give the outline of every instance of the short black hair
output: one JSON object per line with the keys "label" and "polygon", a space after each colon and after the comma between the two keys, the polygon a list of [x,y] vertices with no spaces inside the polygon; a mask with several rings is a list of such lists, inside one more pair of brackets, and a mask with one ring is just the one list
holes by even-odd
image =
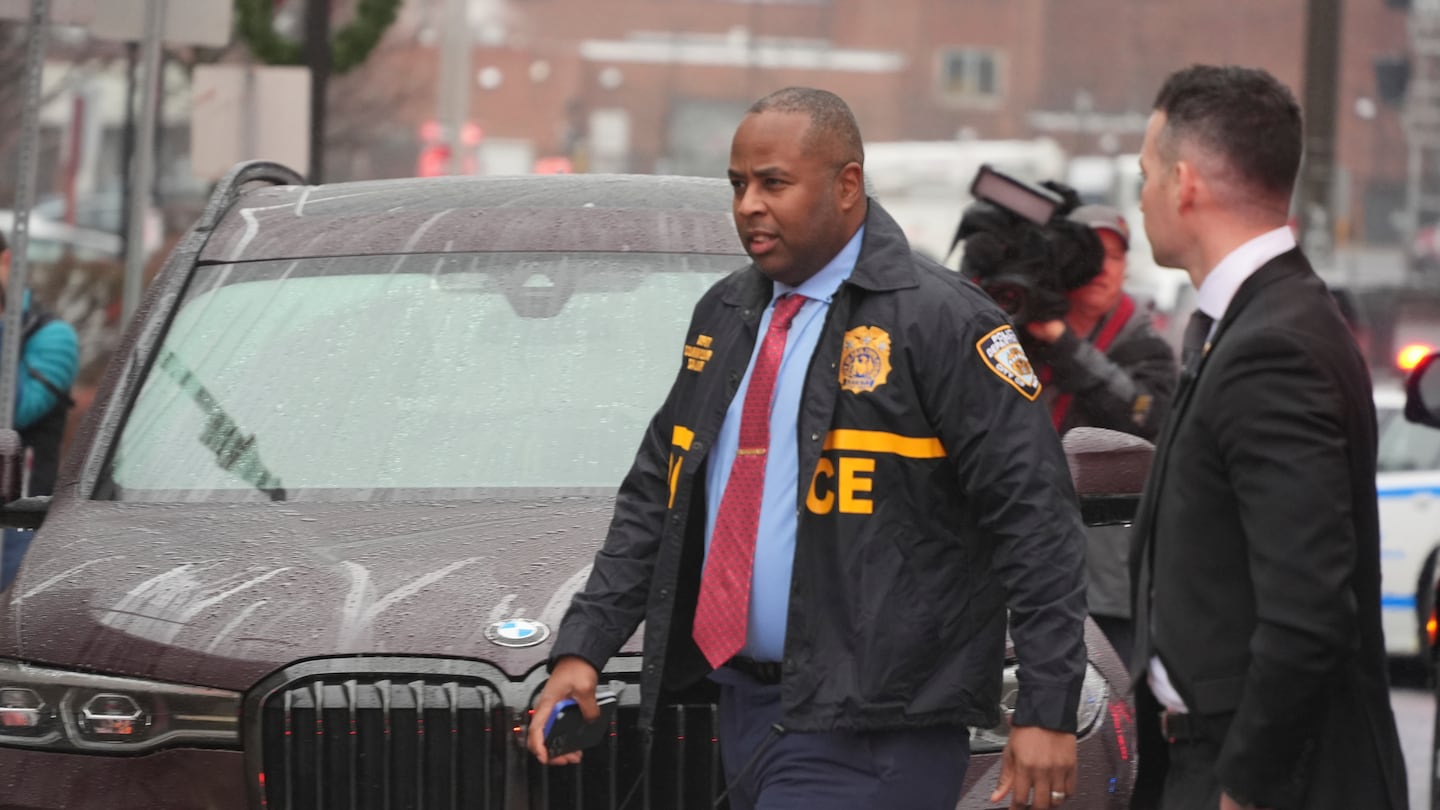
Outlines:
{"label": "short black hair", "polygon": [[8,242],[3,231],[0,231],[0,254],[8,250]]}
{"label": "short black hair", "polygon": [[834,148],[838,168],[853,161],[863,166],[864,158],[863,142],[858,124],[850,108],[839,96],[829,91],[807,87],[788,87],[776,91],[755,102],[746,113],[753,114],[767,112],[800,113],[808,115],[811,123],[805,137],[806,148],[819,147],[823,144]]}
{"label": "short black hair", "polygon": [[1165,134],[1160,146],[1167,160],[1173,160],[1174,143],[1189,140],[1224,160],[1242,184],[1254,190],[1276,198],[1289,198],[1293,191],[1303,153],[1303,125],[1301,109],[1292,92],[1266,70],[1234,66],[1195,65],[1175,72],[1167,79],[1155,98],[1154,109],[1166,116]]}

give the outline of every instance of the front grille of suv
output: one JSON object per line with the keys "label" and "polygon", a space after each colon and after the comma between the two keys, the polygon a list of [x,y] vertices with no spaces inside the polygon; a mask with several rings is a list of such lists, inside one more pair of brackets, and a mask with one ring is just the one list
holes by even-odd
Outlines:
{"label": "front grille of suv", "polygon": [[645,808],[710,808],[723,787],[714,704],[663,706],[657,717],[647,778],[640,782],[645,763],[644,739],[637,726],[638,705],[621,705],[606,742],[586,752],[581,765],[559,768],[540,766],[524,748],[530,694],[539,683],[514,684],[486,665],[454,660],[357,658],[305,663],[269,679],[246,700],[246,748],[255,807],[279,810],[417,810],[501,809],[638,810]]}

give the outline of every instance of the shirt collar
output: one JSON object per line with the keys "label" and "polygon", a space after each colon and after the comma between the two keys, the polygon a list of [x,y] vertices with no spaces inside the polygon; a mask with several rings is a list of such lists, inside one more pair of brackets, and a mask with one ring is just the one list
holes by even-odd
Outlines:
{"label": "shirt collar", "polygon": [[1206,276],[1197,293],[1196,306],[1203,312],[1218,321],[1224,316],[1232,299],[1242,284],[1261,267],[1273,259],[1295,248],[1297,244],[1293,233],[1287,225],[1262,234],[1246,242],[1231,252]]}
{"label": "shirt collar", "polygon": [[793,287],[779,282],[775,282],[772,300],[784,294],[795,293],[809,299],[830,303],[834,295],[842,283],[850,277],[858,260],[865,228],[863,224],[841,251],[817,273],[799,285]]}

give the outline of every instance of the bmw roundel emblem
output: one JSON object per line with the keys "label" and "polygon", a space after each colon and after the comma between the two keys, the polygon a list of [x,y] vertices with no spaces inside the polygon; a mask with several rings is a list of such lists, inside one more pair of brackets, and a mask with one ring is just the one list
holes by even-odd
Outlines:
{"label": "bmw roundel emblem", "polygon": [[513,648],[534,646],[545,641],[550,636],[550,629],[542,622],[525,619],[512,619],[491,623],[486,630],[486,637],[492,642],[500,646]]}

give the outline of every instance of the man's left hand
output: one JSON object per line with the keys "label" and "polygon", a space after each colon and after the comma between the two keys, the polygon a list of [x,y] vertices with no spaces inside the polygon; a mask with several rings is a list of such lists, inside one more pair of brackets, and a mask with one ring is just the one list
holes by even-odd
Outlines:
{"label": "man's left hand", "polygon": [[1222,791],[1219,806],[1219,810],[1269,810],[1266,808],[1261,808],[1255,805],[1239,803],[1228,794]]}
{"label": "man's left hand", "polygon": [[1011,796],[1010,810],[1052,810],[1061,806],[1075,790],[1076,752],[1076,738],[1074,734],[1037,727],[1012,727],[1002,758],[1002,769],[998,786],[989,800],[993,803],[1002,801],[1007,795]]}
{"label": "man's left hand", "polygon": [[1031,322],[1024,325],[1027,332],[1034,338],[1045,344],[1053,344],[1063,336],[1066,326],[1064,320],[1053,320],[1049,321]]}

